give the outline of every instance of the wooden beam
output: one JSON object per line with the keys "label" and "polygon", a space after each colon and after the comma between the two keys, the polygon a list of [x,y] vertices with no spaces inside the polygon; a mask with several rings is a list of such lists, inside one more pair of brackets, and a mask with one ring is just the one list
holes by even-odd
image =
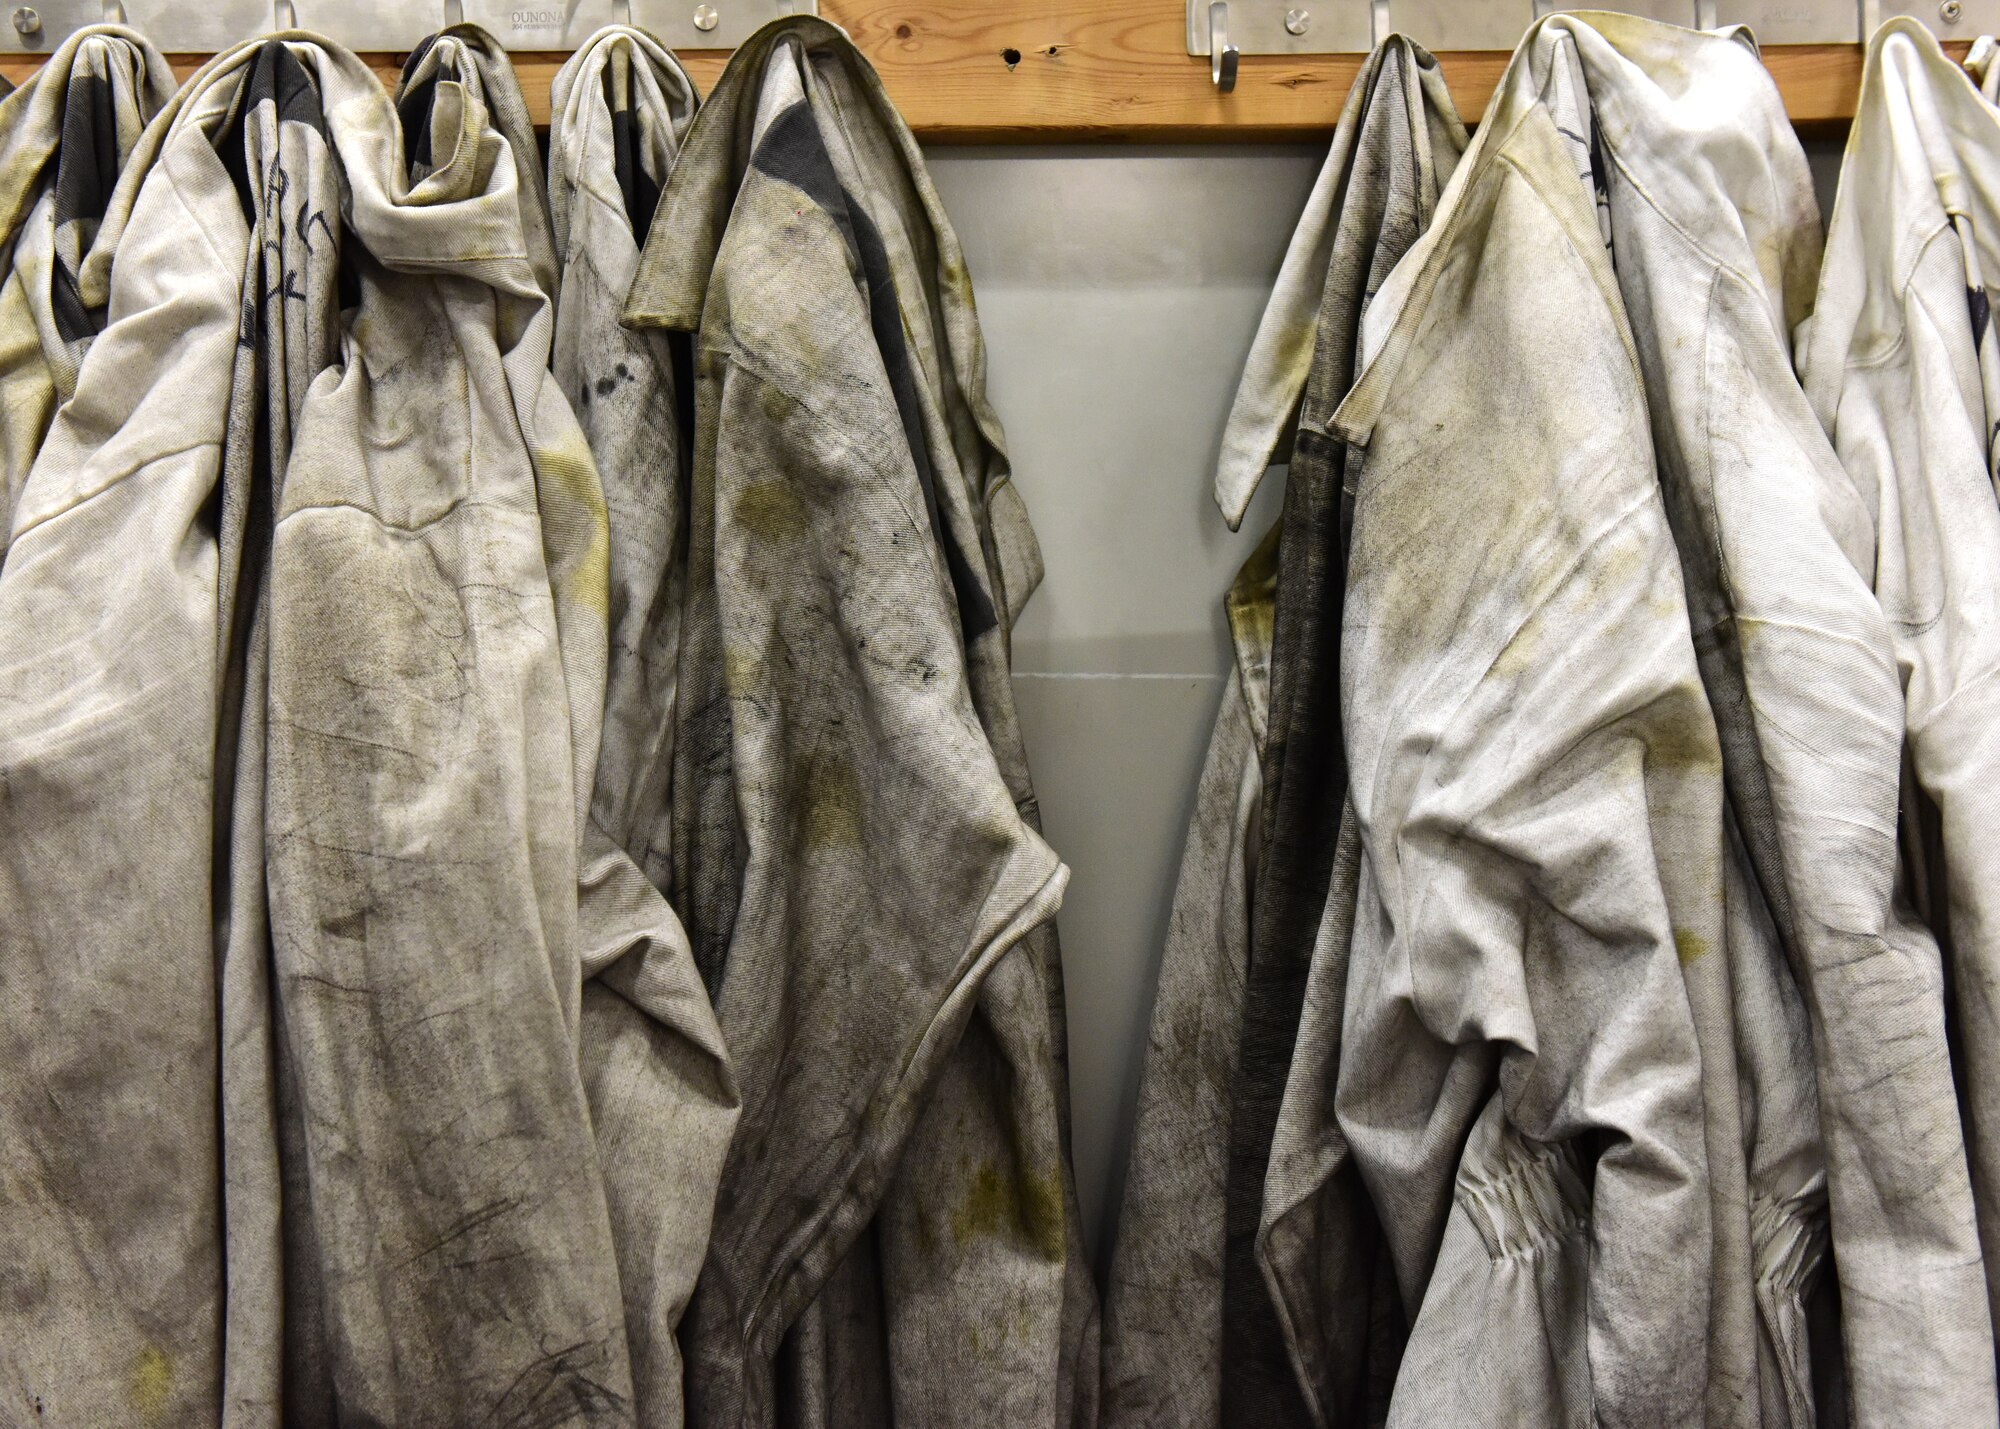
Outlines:
{"label": "wooden beam", "polygon": [[[977,6],[930,0],[822,0],[821,13],[847,29],[878,69],[909,124],[926,140],[945,143],[1313,140],[1329,133],[1363,56],[1243,56],[1235,92],[1219,95],[1210,84],[1207,59],[1185,54],[1183,8],[1174,0],[995,1]],[[1769,47],[1763,54],[1795,123],[1812,131],[1836,126],[1853,117],[1864,53],[1858,44]],[[1460,111],[1470,122],[1481,114],[1509,59],[1497,52],[1447,52],[1439,56]],[[550,83],[566,55],[528,51],[513,57],[537,124],[547,123]],[[703,93],[712,88],[728,54],[706,50],[680,56]],[[0,56],[0,72],[17,83],[34,71],[34,56]],[[387,84],[393,84],[403,56],[375,53],[365,57]],[[205,56],[169,56],[184,78]],[[1946,46],[1961,57],[1966,45]]]}

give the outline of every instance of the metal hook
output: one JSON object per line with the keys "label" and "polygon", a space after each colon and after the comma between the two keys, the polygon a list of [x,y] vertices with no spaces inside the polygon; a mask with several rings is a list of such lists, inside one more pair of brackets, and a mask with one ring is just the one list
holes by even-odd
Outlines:
{"label": "metal hook", "polygon": [[619,0],[616,14],[618,23],[628,28],[633,27],[633,19],[632,0]]}
{"label": "metal hook", "polygon": [[1228,6],[1225,0],[1213,0],[1208,9],[1212,83],[1218,92],[1227,93],[1233,91],[1236,83],[1240,55],[1237,45],[1229,40],[1227,28]]}
{"label": "metal hook", "polygon": [[103,0],[102,7],[102,19],[104,23],[124,25],[128,22],[122,0]]}
{"label": "metal hook", "polygon": [[274,29],[278,31],[291,31],[299,28],[295,4],[290,0],[274,0],[273,9]]}
{"label": "metal hook", "polygon": [[443,7],[443,28],[449,28],[464,23],[464,12],[462,0],[444,0]]}

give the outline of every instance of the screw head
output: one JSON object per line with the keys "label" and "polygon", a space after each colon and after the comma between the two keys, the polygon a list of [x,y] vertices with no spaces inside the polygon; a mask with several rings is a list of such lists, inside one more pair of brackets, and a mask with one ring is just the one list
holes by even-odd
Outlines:
{"label": "screw head", "polygon": [[1287,10],[1284,20],[1286,30],[1293,36],[1305,35],[1311,24],[1310,12],[1302,7]]}
{"label": "screw head", "polygon": [[1942,0],[1939,6],[1939,16],[1946,24],[1954,24],[1960,19],[1962,12],[1962,6],[1959,0]]}
{"label": "screw head", "polygon": [[693,13],[693,21],[697,29],[703,32],[713,31],[719,23],[719,14],[712,5],[700,4]]}
{"label": "screw head", "polygon": [[21,36],[30,36],[39,32],[42,27],[41,19],[37,11],[31,7],[22,6],[14,9],[11,16],[13,27]]}

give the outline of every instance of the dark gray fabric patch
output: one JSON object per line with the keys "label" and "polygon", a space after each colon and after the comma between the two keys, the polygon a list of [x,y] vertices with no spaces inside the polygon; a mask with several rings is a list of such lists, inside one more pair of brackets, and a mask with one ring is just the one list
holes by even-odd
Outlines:
{"label": "dark gray fabric patch", "polygon": [[430,127],[430,119],[439,80],[452,78],[456,75],[447,62],[412,86],[409,78],[419,69],[439,37],[435,34],[426,37],[407,59],[401,71],[401,86],[397,101],[397,114],[404,138],[406,158],[413,167],[428,168],[433,162]]}
{"label": "dark gray fabric patch", "polygon": [[944,520],[936,496],[935,479],[887,251],[878,230],[863,207],[843,191],[807,102],[801,100],[788,107],[772,123],[751,161],[757,170],[798,188],[832,218],[842,232],[863,275],[871,323],[919,479],[932,529],[944,557],[957,600],[963,639],[969,644],[998,625],[993,601]]}
{"label": "dark gray fabric patch", "polygon": [[[1259,856],[1238,1060],[1232,1085],[1224,1276],[1223,1422],[1305,1426],[1312,1423],[1256,1253],[1267,1168],[1300,1025],[1319,923],[1327,905],[1348,782],[1340,708],[1340,638],[1353,500],[1345,491],[1347,448],[1323,429],[1351,383],[1366,302],[1429,223],[1430,203],[1411,161],[1417,142],[1411,113],[1401,101],[1403,52],[1390,49],[1364,112],[1339,204],[1335,238],[1286,485],[1274,596],[1269,723],[1262,759],[1265,786]],[[1351,1165],[1325,1191],[1328,1217],[1341,1225],[1343,1283],[1326,1287],[1324,1299],[1338,1341],[1329,1358],[1341,1369],[1324,1409],[1334,1423],[1367,1422],[1385,1407],[1407,1330],[1377,1218]]]}

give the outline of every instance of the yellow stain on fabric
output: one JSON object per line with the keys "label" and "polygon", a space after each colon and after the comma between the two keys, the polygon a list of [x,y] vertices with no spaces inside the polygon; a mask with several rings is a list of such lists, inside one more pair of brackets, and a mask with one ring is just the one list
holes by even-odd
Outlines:
{"label": "yellow stain on fabric", "polygon": [[1225,607],[1235,645],[1240,653],[1267,656],[1273,645],[1276,585],[1280,535],[1279,524],[1274,523],[1241,567],[1225,598]]}
{"label": "yellow stain on fabric", "polygon": [[1710,945],[1707,939],[1689,929],[1676,928],[1672,931],[1678,961],[1684,967],[1697,961],[1710,951]]}
{"label": "yellow stain on fabric", "polygon": [[579,433],[538,451],[536,465],[553,591],[559,602],[568,600],[607,620],[609,612],[609,555],[608,512],[599,476]]}
{"label": "yellow stain on fabric", "polygon": [[1516,677],[1527,674],[1535,667],[1542,640],[1541,621],[1538,613],[1524,622],[1493,662],[1493,672],[1505,677]]}
{"label": "yellow stain on fabric", "polygon": [[761,541],[777,545],[791,545],[803,539],[809,530],[806,513],[791,483],[781,478],[748,484],[737,500],[736,516],[740,525]]}
{"label": "yellow stain on fabric", "polygon": [[732,696],[743,695],[761,680],[764,666],[761,658],[753,652],[733,646],[725,646],[723,656],[725,691]]}
{"label": "yellow stain on fabric", "polygon": [[852,764],[843,758],[823,757],[814,761],[806,782],[806,828],[808,841],[813,848],[856,848],[862,843],[862,798],[858,778]]}
{"label": "yellow stain on fabric", "polygon": [[1028,1175],[1015,1182],[990,1161],[980,1167],[951,1221],[954,1238],[961,1250],[976,1238],[998,1236],[1017,1231],[1047,1260],[1060,1260],[1065,1248],[1064,1215],[1059,1168],[1045,1175]]}
{"label": "yellow stain on fabric", "polygon": [[1720,750],[1711,725],[1690,713],[1680,718],[1666,720],[1646,732],[1647,762],[1671,769],[1704,771],[1720,768]]}
{"label": "yellow stain on fabric", "polygon": [[171,1394],[173,1382],[173,1366],[170,1357],[156,1347],[147,1346],[137,1357],[129,1379],[128,1391],[131,1403],[141,1414],[150,1417],[159,1413],[166,1405]]}

